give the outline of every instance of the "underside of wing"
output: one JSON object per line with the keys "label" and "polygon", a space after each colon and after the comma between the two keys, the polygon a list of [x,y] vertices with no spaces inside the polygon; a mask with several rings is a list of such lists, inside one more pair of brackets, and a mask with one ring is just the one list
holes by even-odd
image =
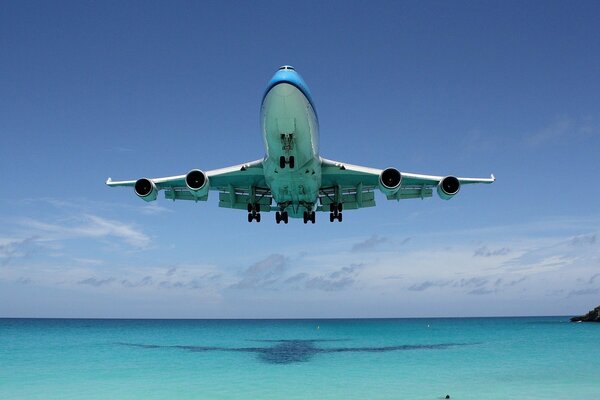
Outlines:
{"label": "underside of wing", "polygon": [[255,204],[262,211],[270,211],[272,199],[270,191],[266,185],[263,168],[263,159],[251,162],[205,172],[197,169],[192,170],[184,175],[159,178],[141,178],[137,180],[123,181],[113,181],[109,178],[106,183],[109,186],[132,186],[137,196],[147,201],[152,201],[156,199],[159,191],[163,191],[166,199],[177,200],[206,201],[210,190],[219,192],[219,207],[246,209],[250,203]]}
{"label": "underside of wing", "polygon": [[320,201],[325,211],[330,204],[342,203],[344,208],[351,209],[375,206],[374,192],[377,188],[390,200],[431,197],[435,187],[440,198],[447,200],[457,194],[462,184],[487,183],[492,183],[496,180],[493,175],[489,178],[466,178],[460,177],[427,175],[402,172],[394,168],[381,169],[359,166],[321,158],[322,172],[322,186],[320,192]]}

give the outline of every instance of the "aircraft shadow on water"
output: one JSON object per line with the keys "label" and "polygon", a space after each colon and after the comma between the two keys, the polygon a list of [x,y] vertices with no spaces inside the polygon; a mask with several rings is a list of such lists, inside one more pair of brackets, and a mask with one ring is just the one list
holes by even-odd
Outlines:
{"label": "aircraft shadow on water", "polygon": [[465,346],[474,344],[461,343],[409,344],[389,346],[361,347],[317,347],[316,343],[325,342],[342,342],[346,340],[341,339],[323,340],[302,340],[289,339],[285,340],[256,340],[256,342],[272,343],[272,346],[232,347],[204,346],[194,345],[170,345],[142,344],[118,342],[118,345],[147,349],[174,349],[185,350],[193,352],[209,352],[213,351],[255,353],[261,361],[271,364],[285,364],[310,361],[314,355],[325,354],[355,352],[359,353],[363,352],[374,353],[397,351],[424,350],[441,350],[459,346]]}

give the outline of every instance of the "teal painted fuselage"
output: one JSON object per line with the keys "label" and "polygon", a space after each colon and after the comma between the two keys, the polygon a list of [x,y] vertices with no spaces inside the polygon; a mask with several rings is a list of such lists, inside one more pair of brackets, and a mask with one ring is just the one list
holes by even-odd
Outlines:
{"label": "teal painted fuselage", "polygon": [[285,209],[291,217],[302,217],[303,212],[315,209],[321,183],[321,164],[318,151],[318,120],[308,88],[298,73],[289,67],[282,67],[270,81],[261,106],[261,122],[266,154],[263,168],[266,182],[271,190],[272,196],[282,210]]}

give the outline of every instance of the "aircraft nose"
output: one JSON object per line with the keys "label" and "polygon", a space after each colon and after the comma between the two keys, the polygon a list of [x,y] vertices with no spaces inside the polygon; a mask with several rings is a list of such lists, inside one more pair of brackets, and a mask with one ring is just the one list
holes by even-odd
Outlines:
{"label": "aircraft nose", "polygon": [[290,83],[278,83],[277,85],[273,86],[273,87],[270,92],[273,95],[281,97],[286,97],[290,95],[296,90],[297,90],[294,86],[289,84]]}

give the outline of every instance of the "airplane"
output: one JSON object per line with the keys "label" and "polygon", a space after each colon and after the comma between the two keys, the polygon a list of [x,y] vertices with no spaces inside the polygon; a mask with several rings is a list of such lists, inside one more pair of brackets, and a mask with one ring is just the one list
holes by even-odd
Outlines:
{"label": "airplane", "polygon": [[448,200],[457,194],[463,184],[492,184],[495,180],[494,174],[489,178],[467,178],[451,176],[436,176],[402,172],[392,167],[381,169],[360,166],[322,158],[319,154],[319,124],[317,114],[310,91],[304,80],[292,66],[281,66],[269,82],[262,98],[260,114],[262,133],[266,154],[262,159],[229,167],[207,171],[193,169],[184,175],[159,178],[144,178],[126,181],[114,181],[110,178],[105,182],[109,186],[133,186],[136,195],[146,201],[155,201],[159,191],[164,191],[165,199],[178,200],[207,201],[210,190],[218,192],[220,207],[247,210],[247,222],[261,222],[261,212],[275,212],[275,222],[287,224],[290,218],[303,218],[304,224],[316,222],[315,212],[329,212],[329,220],[342,222],[342,211],[375,206],[375,191],[379,190],[390,200],[432,197],[434,187],[441,199]]}

